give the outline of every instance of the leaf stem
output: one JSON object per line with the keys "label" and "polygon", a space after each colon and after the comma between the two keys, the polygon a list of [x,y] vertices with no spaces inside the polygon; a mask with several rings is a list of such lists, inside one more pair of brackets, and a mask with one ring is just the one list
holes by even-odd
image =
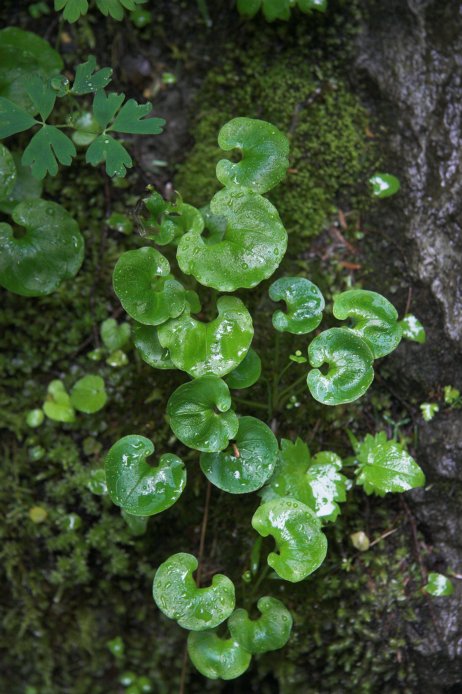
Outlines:
{"label": "leaf stem", "polygon": [[247,405],[250,407],[267,411],[268,409],[267,405],[265,405],[259,402],[242,398],[238,397],[233,397],[233,398],[236,402],[240,404]]}

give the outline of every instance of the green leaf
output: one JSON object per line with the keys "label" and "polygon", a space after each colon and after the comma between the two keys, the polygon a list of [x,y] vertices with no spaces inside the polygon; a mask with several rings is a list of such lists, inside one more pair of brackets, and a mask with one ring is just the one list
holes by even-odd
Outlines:
{"label": "green leaf", "polygon": [[8,199],[14,188],[17,175],[16,168],[13,156],[7,148],[0,143],[0,197],[3,199]]}
{"label": "green leaf", "polygon": [[302,277],[284,277],[275,281],[269,288],[269,295],[272,301],[284,301],[287,306],[287,313],[276,311],[272,318],[273,325],[276,330],[296,334],[306,334],[316,329],[321,322],[325,303],[324,299],[318,287],[306,278]]}
{"label": "green leaf", "polygon": [[231,680],[241,676],[249,667],[251,660],[251,654],[244,649],[232,638],[227,639],[219,637],[213,629],[199,632],[192,632],[188,635],[187,646],[189,656],[196,669],[205,677],[212,680],[220,679],[225,680]]}
{"label": "green leaf", "polygon": [[[319,334],[311,343],[308,350],[308,355],[311,366],[319,368],[312,369],[308,374],[307,383],[312,396],[318,401],[326,405],[338,405],[354,401],[366,392],[374,378],[373,363],[373,355],[367,343],[361,338],[348,329],[340,328],[332,328]],[[330,366],[326,376],[318,369],[326,363]]]}
{"label": "green leaf", "polygon": [[177,255],[178,264],[185,274],[192,275],[203,285],[222,291],[231,292],[239,288],[252,288],[272,275],[282,261],[287,245],[287,234],[282,224],[276,209],[267,199],[248,189],[236,186],[223,189],[214,196],[211,202],[211,210],[213,214],[223,217],[227,220],[227,227],[223,238],[205,238],[196,231],[191,231],[182,236],[178,244]]}
{"label": "green leaf", "polygon": [[235,494],[249,493],[261,488],[271,475],[277,461],[278,449],[277,441],[271,429],[265,424],[254,417],[247,416],[239,418],[239,426],[235,439],[234,445],[229,447],[226,451],[214,453],[202,453],[200,457],[201,469],[209,481],[222,490]]}
{"label": "green leaf", "polygon": [[170,358],[169,351],[160,345],[157,328],[154,326],[148,326],[137,323],[134,328],[134,334],[133,338],[134,344],[142,359],[153,368],[162,369],[174,369],[176,368]]}
{"label": "green leaf", "polygon": [[112,446],[105,459],[105,468],[109,495],[114,503],[133,515],[140,516],[148,516],[157,514],[169,508],[178,500],[186,485],[186,472],[183,461],[176,456],[168,453],[161,456],[157,467],[153,467],[147,463],[146,458],[152,455],[154,451],[154,446],[150,440],[142,436],[136,435],[130,435],[124,437]]}
{"label": "green leaf", "polygon": [[0,140],[15,134],[29,129],[38,123],[32,116],[14,103],[6,98],[0,97]]}
{"label": "green leaf", "polygon": [[265,596],[258,600],[257,607],[261,615],[258,619],[250,619],[246,609],[236,609],[228,621],[228,628],[233,639],[243,648],[251,654],[260,654],[270,651],[277,650],[285,646],[290,637],[293,621],[291,614],[281,601],[275,598]]}
{"label": "green leaf", "polygon": [[372,187],[372,193],[374,197],[381,198],[386,198],[392,196],[398,192],[400,188],[400,182],[398,178],[390,174],[384,173],[376,173],[368,180]]}
{"label": "green leaf", "polygon": [[176,437],[188,447],[205,452],[215,452],[220,451],[227,447],[229,440],[235,436],[238,430],[239,424],[237,416],[231,408],[231,398],[228,387],[225,382],[213,375],[206,375],[184,384],[177,388],[170,397],[167,406],[167,412],[170,426]]}
{"label": "green leaf", "polygon": [[123,178],[126,174],[126,169],[132,167],[133,163],[130,155],[121,143],[110,136],[111,135],[103,134],[94,139],[89,146],[86,153],[86,162],[94,166],[96,166],[104,161],[107,175],[111,177],[117,176]]}
{"label": "green leaf", "polygon": [[107,401],[107,396],[104,381],[100,376],[94,375],[87,375],[77,381],[71,392],[71,402],[74,408],[82,413],[92,414],[103,408]]}
{"label": "green leaf", "polygon": [[262,0],[237,0],[237,9],[240,15],[247,18],[251,18],[257,14],[261,6]]}
{"label": "green leaf", "polygon": [[42,179],[49,173],[54,177],[58,171],[58,162],[66,166],[70,165],[73,159],[76,155],[76,150],[72,141],[60,130],[54,126],[44,125],[31,139],[23,154],[22,163],[26,166],[31,166],[33,175],[38,179]]}
{"label": "green leaf", "polygon": [[136,537],[141,536],[145,534],[147,530],[148,516],[137,516],[122,510],[121,515],[128,527],[131,534]]}
{"label": "green leaf", "polygon": [[303,12],[307,13],[311,11],[311,10],[315,10],[321,12],[325,12],[327,8],[327,0],[297,0],[298,8]]}
{"label": "green leaf", "polygon": [[122,213],[117,212],[113,212],[107,220],[107,224],[111,229],[128,236],[133,232],[133,221],[126,215]]}
{"label": "green leaf", "polygon": [[86,15],[88,11],[88,0],[54,0],[54,9],[57,11],[64,9],[63,18],[70,23],[76,22],[82,15]]}
{"label": "green leaf", "polygon": [[188,553],[178,553],[168,558],[157,570],[153,584],[153,598],[160,610],[168,617],[177,621],[180,626],[186,629],[197,631],[214,628],[227,619],[234,609],[235,603],[235,591],[234,586],[230,579],[223,575],[217,574],[213,577],[211,586],[198,588],[193,576],[198,566],[197,558]]}
{"label": "green leaf", "polygon": [[238,117],[233,119],[224,125],[219,132],[218,143],[221,149],[225,151],[239,150],[243,157],[237,164],[225,159],[218,162],[216,172],[218,180],[225,186],[242,186],[261,194],[268,192],[285,178],[289,164],[288,158],[289,150],[289,143],[287,137],[275,126],[265,121],[255,119]]}
{"label": "green leaf", "polygon": [[129,99],[121,108],[109,129],[120,133],[157,135],[161,133],[166,121],[161,118],[144,118],[152,112],[152,105],[149,101],[145,104],[139,104],[133,99]]}
{"label": "green leaf", "polygon": [[115,92],[111,92],[107,94],[102,90],[96,92],[93,101],[93,113],[102,130],[105,130],[123,103],[125,98],[125,94],[119,94]]}
{"label": "green leaf", "polygon": [[108,493],[105,469],[98,469],[90,472],[89,478],[86,486],[92,494],[99,496],[106,496]]}
{"label": "green leaf", "polygon": [[74,82],[71,91],[74,94],[80,95],[97,92],[107,86],[111,80],[113,70],[110,68],[104,68],[96,71],[96,59],[93,55],[89,55],[87,62],[81,64],[76,67]]}
{"label": "green leaf", "polygon": [[47,394],[47,398],[44,404],[43,410],[46,416],[54,421],[66,423],[70,423],[75,421],[75,413],[69,396],[62,381],[58,380],[54,380],[49,383]]}
{"label": "green leaf", "polygon": [[209,373],[222,377],[234,369],[244,358],[250,346],[253,336],[253,325],[251,317],[243,302],[235,297],[226,296],[218,299],[217,303],[218,317],[208,323],[203,323],[191,317],[186,310],[180,317],[169,321],[158,327],[159,343],[170,352],[170,357],[175,366],[195,378]]}
{"label": "green leaf", "polygon": [[133,10],[139,4],[141,4],[147,0],[96,0],[96,4],[101,13],[106,16],[110,16],[117,21],[121,21],[124,16],[124,8],[128,10]]}
{"label": "green leaf", "polygon": [[185,233],[189,231],[194,231],[200,234],[204,226],[201,214],[197,209],[190,205],[183,203],[180,197],[176,202],[167,202],[158,192],[152,192],[149,197],[143,200],[149,213],[146,224],[147,237],[153,240],[159,245],[167,245],[177,240]]}
{"label": "green leaf", "polygon": [[425,402],[420,405],[420,410],[421,410],[424,421],[429,422],[434,418],[435,414],[439,412],[439,405],[436,403],[431,403]]}
{"label": "green leaf", "polygon": [[357,472],[357,484],[363,486],[366,493],[382,496],[390,492],[403,492],[413,488],[424,486],[425,480],[424,473],[411,456],[406,452],[401,444],[394,440],[387,440],[386,432],[380,432],[374,436],[368,434],[358,447],[357,456],[359,468]]}
{"label": "green leaf", "polygon": [[113,284],[114,290],[125,311],[138,322],[148,325],[158,325],[178,316],[183,312],[186,303],[184,290],[181,284],[171,277],[169,261],[153,247],[144,247],[123,253],[117,262],[113,274]]}
{"label": "green leaf", "polygon": [[33,428],[37,428],[43,423],[44,419],[44,415],[43,410],[39,409],[34,409],[27,412],[26,422],[29,427]]}
{"label": "green leaf", "polygon": [[436,597],[447,597],[452,595],[454,591],[454,586],[449,578],[439,573],[432,572],[428,574],[428,581],[424,588],[425,591],[429,594]]}
{"label": "green leaf", "polygon": [[52,293],[64,280],[75,276],[82,264],[84,252],[84,242],[76,221],[58,204],[43,200],[31,200],[19,203],[14,209],[12,214],[13,222],[26,230],[24,235],[17,237],[9,224],[0,223],[0,243],[2,250],[0,257],[0,285],[12,292],[25,296],[42,296]]}
{"label": "green leaf", "polygon": [[361,290],[349,290],[338,295],[334,298],[333,311],[334,316],[341,320],[350,319],[353,324],[350,330],[367,342],[373,354],[375,359],[385,356],[396,349],[402,337],[402,329],[398,321],[398,314],[393,305],[383,296],[375,292]]}
{"label": "green leaf", "polygon": [[314,497],[306,475],[311,462],[310,452],[307,445],[298,437],[294,444],[291,440],[282,439],[277,463],[273,475],[260,493],[263,501],[269,501],[277,498],[290,497],[298,500],[311,508],[314,508]]}
{"label": "green leaf", "polygon": [[311,509],[300,502],[290,498],[281,498],[268,501],[259,507],[252,518],[252,525],[257,532],[264,537],[270,535],[274,537],[278,553],[272,552],[268,555],[268,563],[282,579],[292,582],[299,582],[316,570],[324,561],[327,551],[327,541],[325,535],[321,532],[320,521]]}
{"label": "green leaf", "polygon": [[[8,193],[9,185],[5,184],[0,193],[0,211],[6,213],[11,214],[15,206],[20,202],[28,200],[36,199],[41,197],[43,185],[39,180],[33,177],[30,167],[23,166],[21,162],[21,155],[17,152],[13,152],[12,157],[14,161],[15,173],[13,187]],[[2,166],[0,163],[1,168],[1,172],[0,176],[8,176],[8,167],[6,162]]]}
{"label": "green leaf", "polygon": [[333,452],[323,451],[316,454],[312,460],[309,468],[307,472],[307,480],[310,487],[314,503],[309,505],[319,518],[323,521],[335,521],[340,512],[339,502],[346,502],[346,491],[350,488],[351,484],[347,477],[341,474],[342,466],[342,459]]}
{"label": "green leaf", "polygon": [[128,358],[125,352],[121,350],[114,350],[106,359],[106,363],[110,366],[114,368],[119,368],[125,366],[128,362]]}
{"label": "green leaf", "polygon": [[57,96],[57,92],[51,87],[49,80],[44,80],[39,74],[28,76],[26,82],[25,89],[35,108],[39,113],[44,121],[46,120],[52,111],[54,107]]}
{"label": "green leaf", "polygon": [[111,352],[122,349],[126,345],[130,338],[130,325],[127,323],[123,323],[119,325],[115,319],[109,318],[102,322],[100,329],[100,333],[102,341],[105,347]]}
{"label": "green leaf", "polygon": [[444,387],[443,391],[444,393],[444,402],[450,406],[457,402],[460,397],[460,391],[452,386],[448,385]]}
{"label": "green leaf", "polygon": [[398,322],[402,329],[402,337],[405,339],[416,342],[423,345],[426,341],[426,332],[421,322],[412,314],[406,314],[402,320]]}
{"label": "green leaf", "polygon": [[259,380],[261,373],[261,359],[252,347],[250,347],[243,361],[232,371],[226,376],[225,381],[230,388],[235,389],[243,389],[248,388],[255,384]]}

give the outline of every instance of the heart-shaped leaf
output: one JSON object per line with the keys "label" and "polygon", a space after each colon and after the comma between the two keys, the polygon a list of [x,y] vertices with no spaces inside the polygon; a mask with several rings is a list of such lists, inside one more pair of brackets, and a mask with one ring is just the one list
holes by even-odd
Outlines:
{"label": "heart-shaped leaf", "polygon": [[193,576],[198,566],[197,560],[193,555],[185,553],[177,553],[165,561],[157,570],[153,584],[153,598],[160,610],[168,617],[177,621],[181,627],[194,631],[202,631],[216,627],[228,618],[234,609],[235,603],[235,590],[232,581],[227,577],[221,574],[217,574],[213,577],[211,586],[198,588]]}
{"label": "heart-shaped leaf", "polygon": [[246,650],[253,654],[259,654],[282,648],[289,639],[293,622],[291,614],[281,601],[275,598],[265,596],[258,600],[257,607],[262,615],[257,619],[250,619],[246,609],[237,609],[228,620],[228,628],[233,639]]}
{"label": "heart-shaped leaf", "polygon": [[346,491],[350,488],[351,484],[347,477],[341,474],[342,466],[342,461],[340,457],[333,452],[323,451],[314,456],[307,472],[307,478],[313,497],[313,504],[308,504],[322,521],[335,521],[340,512],[340,508],[338,503],[346,501]]}
{"label": "heart-shaped leaf", "polygon": [[203,453],[200,457],[200,464],[202,470],[210,482],[221,489],[230,493],[239,494],[252,492],[262,487],[271,475],[277,460],[278,450],[277,440],[269,427],[254,417],[247,416],[239,418],[239,428],[235,438],[235,443],[225,451],[217,453]]}
{"label": "heart-shaped leaf", "polygon": [[79,411],[84,413],[91,414],[96,412],[103,408],[107,401],[107,396],[104,381],[100,376],[94,375],[87,375],[77,381],[71,392],[71,402],[74,408]]}
{"label": "heart-shaped leaf", "polygon": [[159,326],[158,333],[160,344],[169,351],[171,360],[177,368],[185,371],[195,378],[209,374],[213,374],[221,377],[233,370],[244,358],[250,346],[253,336],[253,325],[251,316],[242,301],[234,297],[225,296],[218,299],[217,303],[218,317],[208,323],[203,323],[192,317],[186,309],[180,317]]}
{"label": "heart-shaped leaf", "polygon": [[335,317],[341,320],[349,319],[353,322],[352,331],[367,342],[375,358],[383,357],[393,351],[398,345],[402,337],[402,328],[398,321],[398,314],[393,305],[383,296],[375,292],[359,289],[361,290],[349,290],[338,295],[334,298],[333,311]]}
{"label": "heart-shaped leaf", "polygon": [[[373,355],[367,343],[360,337],[348,329],[340,328],[332,328],[319,334],[311,343],[308,350],[308,355],[311,366],[318,367],[308,372],[307,383],[312,396],[321,403],[327,405],[338,405],[354,401],[365,393],[372,382],[374,377],[373,364]],[[326,376],[318,368],[326,363],[330,366]]]}
{"label": "heart-shaped leaf", "polygon": [[229,387],[233,389],[244,389],[252,386],[259,380],[261,373],[261,360],[260,358],[253,348],[250,348],[242,362],[232,371],[226,376],[225,380]]}
{"label": "heart-shaped leaf", "polygon": [[159,340],[157,327],[153,326],[144,325],[137,323],[134,328],[134,334],[133,339],[135,346],[143,360],[152,367],[163,370],[176,368],[170,358],[169,351],[161,346]]}
{"label": "heart-shaped leaf", "polygon": [[386,173],[375,173],[369,180],[370,185],[371,183],[373,196],[379,198],[386,198],[392,196],[398,192],[400,188],[400,182],[398,178],[393,175]]}
{"label": "heart-shaped leaf", "polygon": [[316,570],[324,561],[327,551],[327,541],[325,535],[321,532],[320,521],[311,509],[302,503],[290,498],[279,498],[265,503],[258,508],[252,519],[252,525],[257,532],[264,537],[272,534],[276,543],[278,553],[273,552],[268,555],[268,563],[282,579],[292,582],[299,582]]}
{"label": "heart-shaped leaf", "polygon": [[224,381],[213,375],[206,375],[182,385],[174,391],[167,404],[167,412],[171,429],[179,440],[190,448],[205,452],[215,452],[223,450],[237,433],[239,425],[238,419],[235,413],[231,408],[231,398],[228,387]]}
{"label": "heart-shaped leaf", "polygon": [[288,158],[289,150],[289,143],[287,137],[273,125],[265,121],[249,118],[239,117],[233,119],[224,125],[219,132],[218,143],[221,149],[225,151],[240,150],[243,158],[237,164],[225,159],[219,161],[216,170],[217,179],[225,186],[243,186],[261,194],[268,192],[285,178],[289,164]]}
{"label": "heart-shaped leaf", "polygon": [[424,344],[426,340],[426,334],[425,329],[420,321],[412,314],[406,314],[402,320],[399,323],[403,331],[403,338],[420,344]]}
{"label": "heart-shaped leaf", "polygon": [[102,341],[105,347],[111,352],[122,349],[126,345],[130,338],[130,325],[127,323],[123,323],[119,325],[115,319],[109,318],[102,322],[100,329],[100,333]]}
{"label": "heart-shaped leaf", "polygon": [[187,646],[190,659],[196,668],[203,676],[213,680],[217,679],[228,680],[234,679],[242,675],[249,667],[251,660],[251,654],[239,645],[233,638],[227,639],[218,637],[214,629],[200,632],[191,632],[188,636]]}
{"label": "heart-shaped leaf", "polygon": [[295,443],[285,439],[281,439],[281,448],[273,475],[259,494],[264,501],[285,497],[290,497],[300,501],[312,509],[314,505],[314,498],[306,476],[311,462],[310,452],[306,443],[297,437]]}
{"label": "heart-shaped leaf", "polygon": [[428,581],[424,588],[425,592],[435,597],[447,597],[452,595],[454,591],[454,587],[450,579],[442,574],[433,572],[428,574]]}
{"label": "heart-shaped leaf", "polygon": [[14,223],[26,229],[24,235],[17,237],[10,224],[0,223],[0,243],[2,250],[0,257],[0,285],[12,292],[25,296],[42,296],[52,293],[63,280],[73,277],[82,265],[84,250],[84,242],[76,222],[63,207],[55,203],[43,200],[30,200],[19,203],[13,210],[12,216]]}
{"label": "heart-shaped leaf", "polygon": [[126,312],[138,322],[148,325],[159,325],[169,319],[180,315],[185,308],[185,293],[181,284],[170,276],[170,266],[168,260],[154,248],[148,247],[124,252],[117,262],[113,274],[113,282],[114,290]]}
{"label": "heart-shaped leaf", "polygon": [[287,306],[287,313],[278,310],[273,314],[272,321],[275,329],[282,332],[289,332],[295,334],[306,334],[317,328],[321,321],[325,303],[324,299],[318,287],[306,278],[302,277],[284,277],[275,281],[269,288],[269,296],[275,302],[283,300]]}
{"label": "heart-shaped leaf", "polygon": [[357,483],[363,486],[366,493],[382,496],[389,492],[403,492],[413,488],[424,486],[425,480],[424,473],[411,456],[406,452],[401,444],[394,440],[387,440],[386,432],[380,432],[374,436],[368,434],[362,443],[358,445],[356,453],[359,466]]}
{"label": "heart-shaped leaf", "polygon": [[112,446],[105,459],[105,468],[109,495],[114,503],[133,515],[146,516],[157,514],[172,506],[177,500],[183,491],[186,483],[186,472],[183,462],[177,456],[168,453],[161,456],[157,467],[153,467],[146,462],[146,458],[154,453],[154,446],[150,440],[142,436],[136,435],[130,435],[124,437]]}
{"label": "heart-shaped leaf", "polygon": [[218,192],[213,198],[210,205],[212,213],[227,220],[227,227],[223,237],[213,236],[207,239],[195,231],[188,232],[180,239],[177,250],[178,265],[185,274],[192,275],[203,285],[222,291],[231,292],[239,288],[252,288],[272,275],[281,262],[287,248],[287,234],[282,224],[276,209],[267,199],[249,189],[235,186],[226,188]]}
{"label": "heart-shaped leaf", "polygon": [[75,421],[75,412],[68,394],[62,381],[58,380],[54,380],[50,382],[47,391],[47,398],[44,404],[43,410],[46,416],[54,421],[66,423],[70,423]]}

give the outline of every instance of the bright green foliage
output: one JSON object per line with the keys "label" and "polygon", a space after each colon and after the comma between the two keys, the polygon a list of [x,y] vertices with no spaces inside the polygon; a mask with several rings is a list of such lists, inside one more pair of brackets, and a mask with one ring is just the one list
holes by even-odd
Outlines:
{"label": "bright green foliage", "polygon": [[233,389],[243,389],[248,388],[255,384],[259,379],[261,374],[261,359],[252,347],[248,351],[243,361],[232,371],[226,376],[225,380],[229,387]]}
{"label": "bright green foliage", "polygon": [[147,247],[124,252],[117,262],[113,274],[113,282],[114,290],[126,312],[133,318],[139,322],[148,325],[158,325],[165,322],[170,318],[179,316],[183,312],[185,305],[185,296],[183,286],[170,276],[170,266],[168,260],[154,248]]}
{"label": "bright green foliage", "polygon": [[321,322],[325,303],[324,299],[318,287],[306,278],[302,277],[284,277],[275,281],[269,288],[269,295],[272,301],[284,301],[288,309],[286,313],[280,310],[274,313],[272,319],[273,325],[276,330],[296,334],[306,334],[316,329]]}
{"label": "bright green foliage", "polygon": [[460,398],[461,392],[457,389],[452,386],[448,385],[443,388],[444,397],[444,401],[447,405],[451,406],[455,404]]}
{"label": "bright green foliage", "polygon": [[119,325],[115,319],[109,318],[104,321],[101,325],[100,332],[101,338],[105,347],[111,352],[121,349],[126,345],[130,338],[130,325],[127,323],[123,323]]}
{"label": "bright green foliage", "polygon": [[447,597],[452,595],[454,591],[454,586],[449,578],[439,573],[432,572],[428,574],[428,581],[424,588],[425,592],[435,597]]}
{"label": "bright green foliage", "polygon": [[402,329],[398,321],[398,314],[393,305],[383,296],[375,292],[359,289],[353,289],[337,295],[334,299],[333,312],[335,317],[341,320],[349,319],[354,323],[350,330],[366,341],[376,359],[384,356],[395,350],[402,338]]}
{"label": "bright green foliage", "polygon": [[27,414],[26,421],[28,426],[32,428],[37,428],[43,423],[44,419],[44,415],[43,410],[39,409],[30,410]]}
{"label": "bright green foliage", "polygon": [[83,260],[84,242],[76,222],[63,207],[53,202],[41,200],[29,200],[18,204],[12,211],[13,222],[26,230],[23,236],[16,236],[12,227],[6,223],[0,223],[0,242],[2,249],[0,260],[0,285],[12,292],[25,296],[43,296],[51,293],[66,279],[73,277],[78,272]]}
{"label": "bright green foliage", "polygon": [[22,162],[25,166],[30,166],[34,177],[40,180],[44,178],[48,174],[55,176],[58,171],[58,162],[63,165],[68,166],[72,163],[72,159],[76,156],[76,150],[74,145],[70,138],[66,136],[63,132],[54,126],[44,125],[32,138],[23,153]]}
{"label": "bright green foliage", "polygon": [[191,632],[188,637],[187,645],[189,657],[196,668],[203,676],[213,680],[217,679],[228,680],[234,679],[240,676],[248,669],[251,659],[251,654],[246,650],[233,638],[225,639],[218,636],[214,629],[200,632]]}
{"label": "bright green foliage", "polygon": [[439,411],[439,405],[436,403],[423,402],[425,403],[420,404],[420,411],[421,409],[423,419],[427,422],[431,421],[434,417]]}
{"label": "bright green foliage", "polygon": [[277,20],[290,20],[291,12],[292,7],[297,6],[299,10],[305,13],[315,10],[321,12],[325,12],[327,8],[327,0],[237,0],[237,8],[242,17],[251,18],[256,15],[261,8],[266,20],[270,22]]}
{"label": "bright green foliage", "polygon": [[[122,20],[124,16],[124,10],[133,11],[137,5],[144,3],[147,0],[96,0],[96,6],[103,15],[108,16],[118,21]],[[87,14],[89,5],[87,0],[54,0],[54,9],[58,11],[63,10],[63,18],[70,23],[74,23],[82,16]]]}
{"label": "bright green foliage", "polygon": [[390,174],[384,173],[376,173],[368,180],[372,187],[372,193],[374,197],[381,198],[386,198],[392,196],[398,192],[400,188],[400,182],[398,178]]}
{"label": "bright green foliage", "polygon": [[171,243],[188,231],[200,234],[205,226],[200,212],[195,208],[183,202],[179,196],[175,202],[167,202],[158,192],[152,192],[149,197],[143,200],[149,213],[149,217],[145,221],[145,229],[148,238],[152,239],[159,245],[166,245]]}
{"label": "bright green foliage", "polygon": [[257,619],[250,619],[246,609],[237,609],[228,620],[228,628],[233,639],[237,642],[246,650],[253,654],[258,654],[282,648],[289,639],[293,622],[291,614],[281,601],[275,598],[265,596],[258,600],[257,607],[262,615]]}
{"label": "bright green foliage", "polygon": [[87,483],[87,487],[91,492],[93,494],[99,496],[106,496],[108,493],[108,489],[106,477],[106,473],[104,469],[100,468],[101,469],[92,470],[89,475]]}
{"label": "bright green foliage", "polygon": [[327,551],[327,540],[321,529],[320,521],[311,509],[302,503],[290,498],[279,498],[266,502],[258,508],[252,519],[252,526],[261,536],[266,537],[271,534],[276,541],[277,552],[271,552],[268,556],[268,563],[282,579],[292,582],[299,582],[316,570],[324,561]]}
{"label": "bright green foliage", "polygon": [[92,414],[103,408],[107,401],[107,396],[104,381],[99,375],[87,375],[77,381],[73,387],[71,393],[71,402],[73,407],[77,410],[88,414]]}
{"label": "bright green foliage", "polygon": [[406,314],[402,320],[399,323],[402,329],[402,334],[403,338],[420,344],[424,344],[426,340],[426,334],[425,329],[420,321],[412,314]]}
{"label": "bright green foliage", "polygon": [[[366,392],[374,378],[373,363],[373,355],[368,345],[365,341],[350,330],[342,328],[332,328],[319,334],[311,343],[308,350],[308,355],[311,366],[316,367],[308,373],[307,384],[312,396],[321,403],[327,405],[336,405],[351,402],[357,399]],[[330,366],[326,376],[318,369],[326,363]]]}
{"label": "bright green foliage", "polygon": [[43,411],[48,418],[58,422],[71,423],[75,421],[75,413],[69,396],[62,381],[58,380],[54,380],[50,382],[47,391],[47,397],[43,406]]}
{"label": "bright green foliage", "polygon": [[190,448],[205,452],[218,452],[227,447],[230,439],[236,435],[239,425],[237,416],[231,408],[231,398],[228,387],[224,381],[213,375],[206,375],[182,385],[173,392],[167,404],[167,413],[171,429],[179,440]]}
{"label": "bright green foliage", "polygon": [[225,491],[235,494],[249,493],[261,488],[271,475],[276,464],[278,451],[277,440],[269,427],[258,419],[248,416],[239,418],[239,428],[235,438],[235,444],[225,451],[217,453],[203,453],[200,457],[201,469],[209,480],[216,486]]}
{"label": "bright green foliage", "polygon": [[193,275],[201,284],[222,291],[230,292],[240,288],[252,288],[272,275],[280,263],[285,253],[287,245],[287,234],[282,224],[276,209],[266,198],[246,188],[236,186],[224,188],[213,197],[210,207],[212,213],[227,220],[227,226],[223,238],[212,236],[208,240],[195,231],[190,231],[180,239],[177,251],[178,264],[185,274]]}
{"label": "bright green foliage", "polygon": [[105,467],[108,492],[113,502],[129,513],[139,516],[147,516],[159,513],[172,506],[177,500],[183,491],[186,484],[186,472],[183,462],[177,456],[168,453],[161,456],[157,467],[153,467],[147,463],[146,458],[154,453],[154,446],[150,440],[142,436],[136,435],[130,435],[122,438],[111,447],[105,459]]}
{"label": "bright green foliage", "polygon": [[323,451],[315,455],[312,460],[307,475],[308,480],[314,499],[314,505],[310,506],[322,521],[335,521],[340,512],[339,502],[346,502],[346,492],[350,485],[348,478],[341,474],[342,464],[342,459],[333,452]]}
{"label": "bright green foliage", "polygon": [[135,346],[143,360],[152,367],[158,369],[174,369],[176,368],[170,358],[168,349],[162,347],[159,341],[157,328],[153,326],[144,325],[137,323],[134,328],[134,334],[133,339]]}
{"label": "bright green foliage", "polygon": [[413,488],[424,486],[425,480],[424,473],[411,456],[406,452],[401,444],[394,440],[387,440],[386,432],[380,432],[374,436],[367,434],[363,442],[356,447],[356,455],[359,467],[358,471],[357,484],[362,485],[367,494],[375,494],[382,496],[389,492],[403,492]]}
{"label": "bright green foliage", "polygon": [[209,373],[221,377],[233,370],[244,358],[250,346],[253,336],[253,324],[250,314],[242,301],[234,297],[220,297],[217,302],[218,317],[208,323],[203,323],[193,318],[187,310],[178,318],[169,321],[158,328],[159,343],[169,351],[171,360],[177,368],[185,371],[195,378]]}
{"label": "bright green foliage", "polygon": [[218,136],[219,147],[224,151],[239,150],[243,157],[237,164],[225,159],[218,162],[216,172],[218,180],[225,186],[237,186],[249,188],[257,193],[264,194],[276,186],[285,178],[289,164],[288,156],[289,152],[289,143],[287,137],[273,125],[265,121],[247,118],[234,118],[222,127]]}
{"label": "bright green foliage", "polygon": [[198,566],[197,560],[193,555],[185,553],[177,553],[160,565],[155,574],[153,585],[153,598],[159,608],[166,616],[177,621],[181,627],[195,631],[201,631],[214,628],[227,619],[234,609],[235,603],[235,591],[233,583],[225,575],[217,574],[213,577],[211,587],[198,588],[193,576]]}
{"label": "bright green foliage", "polygon": [[[4,182],[0,187],[0,211],[6,213],[10,214],[16,205],[20,202],[27,200],[40,198],[42,191],[42,183],[32,176],[30,168],[22,165],[20,155],[14,151],[11,155],[3,145],[0,145],[0,152],[3,153],[0,160],[0,177]],[[10,159],[6,152],[12,157],[14,165],[14,173],[11,172]],[[12,177],[12,187],[11,182],[10,174]]]}

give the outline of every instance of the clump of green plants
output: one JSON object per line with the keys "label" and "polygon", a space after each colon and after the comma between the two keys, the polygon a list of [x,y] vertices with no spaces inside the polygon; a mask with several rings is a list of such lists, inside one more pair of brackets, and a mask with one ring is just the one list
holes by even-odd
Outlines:
{"label": "clump of green plants", "polygon": [[277,20],[286,20],[290,19],[292,8],[297,7],[301,12],[308,13],[314,10],[321,12],[325,12],[327,8],[327,0],[237,0],[237,9],[242,16],[248,18],[252,18],[261,10],[266,20],[270,22]]}

